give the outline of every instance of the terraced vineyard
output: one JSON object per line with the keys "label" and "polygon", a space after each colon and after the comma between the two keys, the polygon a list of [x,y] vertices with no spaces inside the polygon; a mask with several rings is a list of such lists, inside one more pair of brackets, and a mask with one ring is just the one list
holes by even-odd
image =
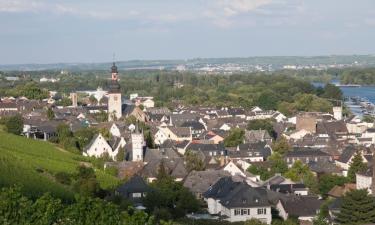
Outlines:
{"label": "terraced vineyard", "polygon": [[[77,166],[81,163],[87,163],[87,158],[63,150],[50,143],[46,142],[29,139],[22,137],[13,135],[0,131],[0,187],[16,185],[20,185],[27,195],[32,196],[38,196],[44,192],[50,192],[54,195],[65,199],[69,199],[73,197],[73,193],[70,188],[55,181],[54,176],[57,172],[64,172],[72,174],[76,171]],[[96,170],[96,174],[102,188],[107,189],[118,185],[118,180],[114,177],[107,174],[100,170]]]}

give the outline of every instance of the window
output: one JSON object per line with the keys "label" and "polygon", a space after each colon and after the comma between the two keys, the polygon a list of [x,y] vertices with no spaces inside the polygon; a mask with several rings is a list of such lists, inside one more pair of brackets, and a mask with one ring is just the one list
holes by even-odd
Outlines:
{"label": "window", "polygon": [[258,215],[262,214],[266,214],[266,208],[259,208],[258,210],[257,208],[257,213]]}
{"label": "window", "polygon": [[240,209],[235,209],[234,212],[235,217],[236,215],[240,215],[241,211]]}
{"label": "window", "polygon": [[138,198],[142,197],[142,193],[132,193],[132,197],[134,198]]}
{"label": "window", "polygon": [[241,209],[241,215],[250,215],[250,209]]}

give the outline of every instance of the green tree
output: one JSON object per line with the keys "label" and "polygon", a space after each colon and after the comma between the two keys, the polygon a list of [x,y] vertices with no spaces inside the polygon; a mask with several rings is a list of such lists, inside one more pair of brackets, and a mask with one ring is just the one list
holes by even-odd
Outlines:
{"label": "green tree", "polygon": [[82,151],[86,145],[88,145],[94,136],[97,132],[97,130],[93,128],[82,128],[74,132],[74,136],[78,144],[78,148]]}
{"label": "green tree", "polygon": [[23,119],[21,115],[20,114],[16,114],[18,115],[12,116],[10,117],[5,120],[5,125],[7,132],[14,134],[19,135],[22,133],[23,129]]}
{"label": "green tree", "polygon": [[372,123],[374,123],[375,119],[373,116],[368,115],[364,115],[362,119],[363,122]]}
{"label": "green tree", "polygon": [[360,152],[357,152],[352,159],[352,161],[350,164],[350,166],[348,172],[348,178],[350,181],[351,182],[355,182],[356,180],[356,173],[363,172],[367,169],[367,167],[366,163],[363,162],[362,155]]}
{"label": "green tree", "polygon": [[45,194],[41,197],[36,200],[32,207],[32,212],[33,212],[30,218],[31,223],[30,224],[50,225],[57,224],[63,217],[63,204],[62,204],[60,199],[56,199],[51,196],[49,193]]}
{"label": "green tree", "polygon": [[251,219],[246,221],[245,220],[244,225],[266,225],[266,223],[264,223],[257,219]]}
{"label": "green tree", "polygon": [[53,120],[55,118],[55,114],[53,110],[51,109],[53,108],[48,107],[47,112],[47,117],[49,120]]}
{"label": "green tree", "polygon": [[150,148],[155,148],[154,138],[153,137],[151,131],[147,130],[149,131],[145,131],[144,133],[146,144],[147,147]]}
{"label": "green tree", "polygon": [[201,159],[197,153],[190,150],[187,150],[185,153],[185,157],[186,167],[189,172],[193,171],[193,170],[197,171],[201,171],[205,169],[205,164],[203,160]]}
{"label": "green tree", "polygon": [[98,102],[94,95],[92,95],[89,97],[89,101],[91,105],[97,105]]}
{"label": "green tree", "polygon": [[116,161],[119,161],[120,162],[125,160],[125,150],[124,148],[120,148],[117,155],[116,156]]}
{"label": "green tree", "polygon": [[319,192],[321,195],[325,195],[335,186],[341,186],[348,182],[349,181],[347,178],[347,177],[335,175],[327,174],[325,174],[319,177]]}
{"label": "green tree", "polygon": [[337,221],[341,224],[349,224],[353,225],[358,224],[375,223],[375,201],[373,197],[368,195],[368,190],[362,189],[360,190],[354,190],[350,192],[347,192],[343,198],[341,207],[340,212],[337,216]]}
{"label": "green tree", "polygon": [[340,88],[335,85],[329,83],[327,84],[326,84],[323,90],[324,92],[322,96],[324,98],[333,99],[342,100],[343,98],[343,94]]}
{"label": "green tree", "polygon": [[58,100],[57,105],[62,106],[66,106],[64,107],[68,106],[71,106],[72,104],[72,102],[70,98],[65,97],[63,98],[59,101]]}
{"label": "green tree", "polygon": [[29,224],[29,218],[32,213],[32,202],[25,197],[21,193],[20,188],[16,187],[17,188],[11,188],[7,189],[3,188],[0,193],[0,221],[4,224],[9,224],[7,225],[16,224]]}
{"label": "green tree", "polygon": [[27,83],[22,87],[19,88],[21,89],[20,94],[22,95],[29,99],[33,99],[40,100],[47,98],[48,98],[48,91],[43,89],[39,88],[35,82],[31,82]]}
{"label": "green tree", "polygon": [[287,164],[283,158],[282,155],[277,152],[273,152],[271,156],[269,156],[267,160],[270,162],[271,166],[271,172],[273,176],[276,173],[283,174],[287,172],[288,171],[288,167]]}
{"label": "green tree", "polygon": [[276,137],[276,133],[274,130],[273,125],[273,121],[269,119],[258,119],[256,120],[250,120],[247,125],[247,130],[266,130],[270,136],[274,138]]}
{"label": "green tree", "polygon": [[303,181],[303,179],[308,173],[312,173],[311,172],[306,164],[305,166],[301,161],[297,160],[298,161],[295,161],[291,168],[285,173],[285,176],[293,181],[298,182]]}
{"label": "green tree", "polygon": [[292,149],[288,141],[285,137],[284,138],[283,136],[278,139],[272,144],[272,150],[275,152],[280,153],[278,154],[283,155]]}
{"label": "green tree", "polygon": [[244,133],[245,133],[244,130],[243,130],[239,128],[234,128],[230,130],[229,134],[224,140],[224,145],[227,147],[235,147],[242,143],[243,143]]}
{"label": "green tree", "polygon": [[78,170],[76,176],[76,181],[74,185],[74,190],[84,196],[89,196],[94,197],[100,191],[100,187],[95,175],[95,173],[93,169],[88,167],[82,166],[80,166],[76,169]]}

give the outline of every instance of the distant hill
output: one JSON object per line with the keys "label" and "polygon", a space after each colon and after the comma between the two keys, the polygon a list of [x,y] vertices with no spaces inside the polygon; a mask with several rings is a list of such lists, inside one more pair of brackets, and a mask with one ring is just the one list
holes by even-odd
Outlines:
{"label": "distant hill", "polygon": [[[120,61],[116,62],[120,70],[141,69],[174,69],[179,65],[184,65],[190,68],[198,67],[206,64],[217,65],[231,63],[243,65],[273,65],[275,69],[280,68],[284,65],[317,65],[322,64],[326,65],[341,64],[351,64],[355,63],[367,67],[375,66],[375,55],[331,55],[327,56],[272,56],[236,58],[199,58],[183,60],[140,60]],[[65,63],[43,64],[24,64],[4,65],[0,65],[0,70],[7,71],[16,70],[27,71],[50,70],[68,70],[73,71],[86,70],[108,70],[109,66],[111,62],[101,63]]]}
{"label": "distant hill", "polygon": [[[54,176],[57,172],[65,172],[71,174],[75,173],[77,166],[86,159],[81,156],[59,149],[52,144],[47,142],[39,141],[13,135],[0,131],[0,188],[16,185],[20,186],[25,194],[32,197],[40,195],[48,191],[55,196],[65,199],[70,199],[74,196],[70,188],[55,181]],[[97,169],[96,174],[102,188],[108,188],[117,184],[118,182],[117,178],[111,176]]]}

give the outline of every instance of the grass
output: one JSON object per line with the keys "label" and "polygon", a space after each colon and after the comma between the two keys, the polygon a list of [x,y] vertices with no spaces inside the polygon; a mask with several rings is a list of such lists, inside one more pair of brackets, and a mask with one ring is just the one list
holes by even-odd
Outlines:
{"label": "grass", "polygon": [[[70,188],[56,182],[52,176],[58,172],[65,172],[71,174],[75,173],[77,166],[82,162],[86,162],[88,159],[76,154],[60,150],[54,145],[50,143],[26,138],[10,134],[0,131],[0,187],[16,185],[20,185],[26,193],[31,196],[38,196],[45,192],[50,192],[54,195],[66,199],[72,198],[73,194]],[[97,178],[102,188],[107,189],[114,187],[119,183],[118,179],[101,171],[96,169]]]}

